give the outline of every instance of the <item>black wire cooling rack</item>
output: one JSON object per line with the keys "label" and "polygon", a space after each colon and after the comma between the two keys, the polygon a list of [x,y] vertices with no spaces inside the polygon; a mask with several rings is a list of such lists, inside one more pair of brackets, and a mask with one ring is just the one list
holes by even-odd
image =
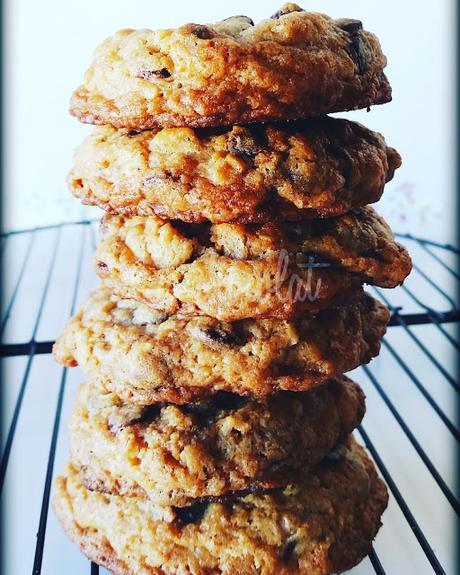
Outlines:
{"label": "black wire cooling rack", "polygon": [[[407,235],[398,235],[414,258],[414,270],[405,285],[395,290],[369,289],[392,310],[391,326],[384,340],[381,355],[369,365],[356,370],[350,375],[363,386],[367,396],[367,413],[363,425],[355,434],[366,446],[390,489],[390,503],[371,555],[352,571],[353,575],[377,574],[406,575],[456,573],[457,526],[460,507],[456,489],[456,459],[459,436],[456,411],[459,389],[457,374],[459,309],[456,299],[459,277],[457,269],[459,251],[450,245],[444,245]],[[50,496],[53,477],[63,468],[67,455],[67,423],[81,375],[78,370],[65,370],[53,363],[50,357],[52,344],[68,316],[74,312],[97,282],[92,270],[91,260],[97,229],[96,222],[85,221],[3,234],[0,246],[5,276],[0,330],[3,377],[2,457],[0,471],[0,484],[3,515],[3,573],[10,575],[40,574],[67,575],[107,573],[86,560],[64,535],[50,510]]]}

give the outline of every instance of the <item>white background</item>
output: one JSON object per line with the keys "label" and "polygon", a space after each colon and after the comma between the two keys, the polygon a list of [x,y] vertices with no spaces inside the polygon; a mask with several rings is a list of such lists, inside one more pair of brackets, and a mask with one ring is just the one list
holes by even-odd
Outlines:
{"label": "white background", "polygon": [[[117,29],[129,27],[173,27],[189,21],[211,22],[233,14],[248,14],[256,20],[269,16],[279,8],[282,0],[235,0],[231,3],[199,1],[110,0],[8,0],[6,4],[6,158],[6,185],[5,228],[16,229],[87,216],[98,217],[98,209],[84,209],[66,191],[64,179],[71,165],[72,151],[90,129],[67,115],[69,96],[80,82],[96,45]],[[363,20],[365,27],[378,34],[389,61],[387,72],[393,86],[394,99],[391,104],[374,107],[370,113],[360,112],[347,115],[383,133],[390,144],[398,148],[405,162],[378,207],[397,231],[407,231],[440,240],[454,240],[453,143],[454,31],[454,0],[421,0],[373,2],[366,0],[309,0],[305,7],[340,17],[355,17]]]}

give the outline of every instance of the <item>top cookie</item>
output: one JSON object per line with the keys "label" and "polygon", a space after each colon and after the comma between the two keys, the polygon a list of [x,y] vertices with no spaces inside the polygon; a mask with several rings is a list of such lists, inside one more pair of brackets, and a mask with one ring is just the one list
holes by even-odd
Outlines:
{"label": "top cookie", "polygon": [[243,16],[232,17],[212,25],[188,24],[177,29],[161,30],[121,30],[100,45],[83,83],[72,95],[70,112],[83,122],[139,129],[182,126],[201,127],[313,117],[333,112],[364,108],[391,101],[391,88],[383,72],[386,60],[376,37],[363,29],[360,20],[334,19],[322,14],[307,12],[289,2],[269,19],[255,25],[250,18]]}

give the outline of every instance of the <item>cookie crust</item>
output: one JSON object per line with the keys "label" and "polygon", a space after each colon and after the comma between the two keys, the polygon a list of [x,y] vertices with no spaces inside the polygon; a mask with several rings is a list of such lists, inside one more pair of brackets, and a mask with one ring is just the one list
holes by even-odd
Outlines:
{"label": "cookie crust", "polygon": [[333,112],[363,108],[391,101],[391,88],[383,72],[387,62],[377,38],[371,33],[364,30],[359,20],[341,19],[335,20],[325,15],[303,11],[294,4],[286,4],[273,18],[260,22],[256,27],[248,17],[230,18],[213,25],[188,24],[174,30],[121,30],[101,44],[96,51],[83,83],[73,94],[70,107],[71,113],[83,122],[139,129],[182,126],[199,127],[218,126],[321,116]]}
{"label": "cookie crust", "polygon": [[116,575],[166,575],[179,572],[186,572],[195,575],[221,574],[258,575],[300,575],[304,573],[323,575],[345,571],[360,562],[370,550],[372,542],[380,526],[380,519],[388,500],[386,488],[378,477],[374,466],[363,450],[350,438],[347,445],[333,453],[321,464],[312,470],[296,485],[266,495],[250,495],[218,503],[200,504],[187,508],[158,508],[147,498],[113,496],[89,491],[81,485],[77,470],[69,465],[65,475],[56,480],[53,500],[55,512],[68,534],[88,557],[111,570]]}
{"label": "cookie crust", "polygon": [[67,178],[70,192],[87,204],[96,205],[111,213],[146,216],[153,215],[195,223],[210,221],[216,223],[263,223],[274,219],[297,220],[312,217],[328,217],[344,213],[351,208],[373,203],[381,197],[385,183],[391,180],[401,161],[399,153],[386,145],[382,136],[357,123],[330,118],[284,124],[235,126],[224,130],[181,128],[136,132],[105,126],[96,128],[75,152],[75,165]]}
{"label": "cookie crust", "polygon": [[179,406],[173,404],[135,405],[124,404],[100,382],[93,379],[81,386],[70,426],[72,464],[79,469],[82,482],[88,488],[119,495],[146,494],[158,505],[187,506],[197,499],[217,498],[232,492],[253,492],[276,487],[284,487],[307,469],[319,463],[331,450],[360,424],[365,410],[363,392],[357,384],[342,375],[311,391],[293,393],[283,392],[257,401],[226,393],[218,394],[204,402]]}
{"label": "cookie crust", "polygon": [[391,229],[371,207],[365,207],[336,218],[295,222],[272,222],[261,225],[214,224],[210,226],[164,221],[155,216],[141,217],[105,216],[101,229],[101,241],[95,255],[95,270],[107,286],[121,296],[136,299],[164,313],[205,314],[227,322],[251,317],[289,319],[303,314],[347,304],[361,292],[363,282],[385,287],[393,287],[401,283],[410,272],[411,262],[406,250],[395,241]]}
{"label": "cookie crust", "polygon": [[364,295],[351,305],[334,310],[326,310],[314,316],[305,316],[292,321],[278,320],[244,320],[232,323],[222,322],[207,316],[182,317],[175,315],[166,317],[135,301],[117,298],[108,289],[99,289],[92,294],[84,308],[69,321],[53,347],[54,358],[67,367],[79,365],[88,376],[105,379],[107,387],[125,402],[147,404],[162,401],[183,404],[223,391],[246,396],[260,397],[280,391],[304,391],[323,383],[332,377],[368,362],[378,354],[389,317],[388,309],[369,295]]}

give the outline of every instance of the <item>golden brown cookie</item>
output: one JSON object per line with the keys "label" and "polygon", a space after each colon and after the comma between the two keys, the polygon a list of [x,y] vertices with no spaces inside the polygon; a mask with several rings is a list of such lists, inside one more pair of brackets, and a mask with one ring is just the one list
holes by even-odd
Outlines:
{"label": "golden brown cookie", "polygon": [[108,568],[116,575],[169,575],[179,573],[194,575],[304,575],[327,575],[344,571],[359,563],[371,549],[371,544],[381,524],[380,520],[388,499],[386,488],[378,476],[374,466],[361,447],[350,437],[347,444],[336,450],[320,464],[307,473],[301,481],[281,491],[228,498],[220,502],[198,502],[188,507],[158,507],[149,498],[108,495],[86,489],[81,483],[77,470],[71,466],[55,483],[54,508],[60,521],[70,537],[90,559]]}
{"label": "golden brown cookie", "polygon": [[226,129],[204,129],[178,128],[139,132],[116,130],[110,126],[97,127],[76,151],[74,167],[68,177],[69,190],[86,204],[97,205],[109,212],[127,215],[157,216],[198,223],[208,220],[212,222],[258,223],[276,219],[294,220],[342,214],[352,207],[362,206],[377,201],[383,192],[385,182],[390,181],[402,161],[394,148],[387,147],[382,136],[356,123],[338,119],[323,118],[285,124],[236,126]]}
{"label": "golden brown cookie", "polygon": [[333,447],[359,425],[364,414],[364,395],[360,387],[344,376],[340,376],[308,392],[282,392],[256,401],[233,394],[222,392],[202,402],[183,405],[165,404],[141,405],[125,404],[99,381],[92,379],[81,386],[70,426],[72,464],[79,469],[82,482],[86,487],[114,494],[146,494],[158,505],[186,506],[196,499],[216,498],[231,492],[254,492],[263,489],[286,486],[307,469],[319,463]]}
{"label": "golden brown cookie", "polygon": [[395,242],[391,229],[371,207],[354,210],[336,218],[295,222],[273,222],[261,225],[221,224],[206,225],[164,221],[155,216],[141,217],[105,216],[102,226],[101,241],[96,253],[96,270],[107,286],[120,295],[142,301],[165,313],[206,314],[224,321],[231,321],[251,317],[259,318],[268,317],[288,319],[298,315],[347,304],[360,292],[363,282],[391,288],[401,283],[410,272],[411,262],[406,250]]}
{"label": "golden brown cookie", "polygon": [[221,391],[258,397],[283,390],[302,391],[323,383],[332,376],[348,371],[371,360],[378,353],[389,317],[388,309],[368,295],[364,295],[350,306],[321,312],[314,316],[304,316],[292,321],[249,319],[231,323],[222,322],[207,316],[182,317],[175,315],[167,317],[136,301],[119,299],[107,290],[99,289],[93,293],[83,309],[69,321],[54,346],[54,358],[67,367],[78,365],[91,377],[106,379],[106,386],[124,401],[145,404],[158,402],[187,403]]}
{"label": "golden brown cookie", "polygon": [[121,30],[99,46],[82,85],[73,93],[70,112],[83,122],[139,129],[182,126],[198,127],[232,125],[281,119],[316,117],[332,112],[362,108],[391,101],[391,88],[383,72],[387,62],[377,38],[363,29],[360,20],[341,19],[335,20],[325,15],[304,11],[294,4],[286,4],[273,17],[254,26],[249,17],[237,16],[212,25],[188,24],[174,30]]}

